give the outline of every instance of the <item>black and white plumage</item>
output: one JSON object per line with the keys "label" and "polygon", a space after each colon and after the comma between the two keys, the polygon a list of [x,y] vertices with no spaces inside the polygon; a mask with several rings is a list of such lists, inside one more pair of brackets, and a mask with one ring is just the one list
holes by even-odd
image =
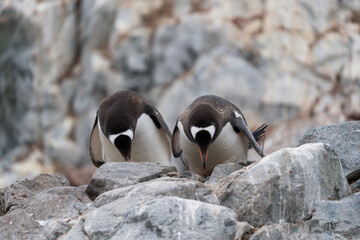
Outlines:
{"label": "black and white plumage", "polygon": [[180,116],[177,121],[173,132],[172,145],[173,155],[177,157],[185,155],[192,173],[201,176],[209,176],[216,165],[225,162],[235,162],[240,161],[246,164],[248,147],[252,146],[259,155],[263,157],[264,155],[262,150],[257,143],[257,140],[261,138],[265,133],[267,125],[263,125],[252,133],[249,130],[244,116],[241,112],[235,105],[220,97],[211,95],[200,97],[193,102],[188,107]]}
{"label": "black and white plumage", "polygon": [[137,93],[129,91],[120,91],[102,100],[96,115],[95,121],[90,138],[90,156],[94,165],[98,167],[106,162],[128,161],[141,162],[145,161],[152,162],[157,162],[163,165],[169,165],[171,154],[171,144],[170,146],[171,134],[167,125],[158,110]]}

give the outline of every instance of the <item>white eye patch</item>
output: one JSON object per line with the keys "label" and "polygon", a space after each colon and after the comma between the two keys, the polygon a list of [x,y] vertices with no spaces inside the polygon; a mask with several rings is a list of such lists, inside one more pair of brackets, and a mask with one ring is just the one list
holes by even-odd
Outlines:
{"label": "white eye patch", "polygon": [[128,136],[132,141],[133,139],[133,130],[129,129],[125,131],[120,133],[114,134],[109,135],[108,138],[111,142],[113,145],[115,140],[118,136],[123,135]]}
{"label": "white eye patch", "polygon": [[211,125],[207,127],[200,127],[192,126],[190,129],[191,133],[193,138],[195,139],[196,135],[199,131],[204,131],[202,130],[208,131],[211,137],[212,138],[213,138],[215,131],[215,127],[212,125]]}
{"label": "white eye patch", "polygon": [[236,119],[237,118],[244,118],[240,115],[242,114],[240,114],[236,111],[234,111]]}

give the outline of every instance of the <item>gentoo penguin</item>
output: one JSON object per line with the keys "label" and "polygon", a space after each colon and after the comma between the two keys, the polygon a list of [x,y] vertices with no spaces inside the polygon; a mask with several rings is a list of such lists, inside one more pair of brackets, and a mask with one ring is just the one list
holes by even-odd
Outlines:
{"label": "gentoo penguin", "polygon": [[248,148],[251,144],[259,155],[264,157],[263,151],[259,146],[256,141],[264,135],[267,125],[263,125],[255,131],[251,133],[247,126],[246,120],[241,112],[235,105],[220,97],[212,95],[207,95],[198,98],[192,103],[188,107],[180,116],[177,120],[173,133],[172,142],[172,149],[174,157],[178,157],[184,154],[188,162],[191,172],[196,175],[205,176],[209,176],[216,165],[225,162],[234,162],[239,161],[245,163],[247,162],[247,154]]}
{"label": "gentoo penguin", "polygon": [[169,165],[171,154],[171,134],[167,125],[158,110],[149,103],[142,97],[134,92],[128,91],[120,91],[102,100],[99,106],[90,138],[90,156],[94,165],[98,167],[107,162],[131,161],[136,162],[156,162],[162,165]]}

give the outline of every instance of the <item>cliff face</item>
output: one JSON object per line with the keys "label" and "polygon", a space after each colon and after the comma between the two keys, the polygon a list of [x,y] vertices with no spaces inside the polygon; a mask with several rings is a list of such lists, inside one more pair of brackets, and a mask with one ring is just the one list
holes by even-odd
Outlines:
{"label": "cliff face", "polygon": [[15,181],[18,175],[31,175],[41,172],[54,172],[54,166],[79,166],[89,163],[88,150],[88,140],[98,104],[102,98],[121,89],[129,89],[138,91],[156,105],[172,128],[177,117],[191,101],[202,94],[214,94],[222,96],[239,106],[243,111],[252,129],[264,121],[273,125],[273,135],[269,135],[266,147],[268,153],[285,146],[294,146],[307,128],[327,123],[359,118],[360,91],[360,5],[358,1],[285,1],[259,0],[249,1],[187,0],[183,1],[153,0],[149,1],[85,0],[18,1],[6,0],[0,3],[0,151],[2,165],[14,164],[5,171],[17,174],[2,173],[2,185]]}

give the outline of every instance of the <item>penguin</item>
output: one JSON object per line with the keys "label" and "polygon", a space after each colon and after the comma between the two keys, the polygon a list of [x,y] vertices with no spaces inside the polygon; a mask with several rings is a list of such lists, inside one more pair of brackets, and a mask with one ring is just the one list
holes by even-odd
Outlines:
{"label": "penguin", "polygon": [[247,126],[247,123],[243,114],[235,105],[220,97],[212,95],[206,95],[198,98],[190,104],[177,120],[173,131],[172,144],[172,150],[174,157],[179,157],[184,154],[188,162],[192,175],[198,175],[202,177],[206,177],[210,175],[216,165],[225,162],[235,162],[239,161],[246,164],[247,162],[247,155],[248,149],[253,147],[260,156],[264,158],[264,154],[257,141],[265,135],[267,125],[265,123],[252,133]]}
{"label": "penguin", "polygon": [[97,168],[106,162],[120,162],[124,161],[133,162],[156,162],[166,166],[170,165],[171,153],[171,133],[166,123],[161,115],[156,108],[149,103],[142,97],[136,93],[131,91],[120,91],[102,100],[97,111],[94,124],[90,136],[90,156],[93,163]]}

